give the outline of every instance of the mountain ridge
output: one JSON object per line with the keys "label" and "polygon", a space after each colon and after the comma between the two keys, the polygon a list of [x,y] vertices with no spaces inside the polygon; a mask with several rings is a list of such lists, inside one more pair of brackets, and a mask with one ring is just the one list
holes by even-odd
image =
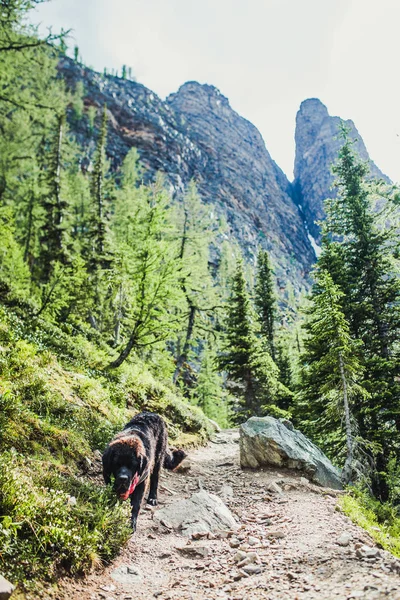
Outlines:
{"label": "mountain ridge", "polygon": [[[271,253],[278,285],[286,298],[291,292],[289,282],[297,292],[308,286],[309,275],[318,251],[319,229],[315,222],[323,217],[322,199],[328,196],[332,181],[330,165],[337,155],[338,145],[335,134],[340,118],[330,116],[325,105],[318,99],[308,99],[302,103],[296,119],[296,151],[294,181],[290,181],[271,156],[259,130],[231,107],[228,99],[213,85],[188,81],[164,100],[140,83],[108,75],[104,76],[63,56],[59,65],[59,72],[69,88],[75,89],[79,81],[85,83],[84,109],[94,106],[98,113],[93,131],[86,114],[79,120],[71,121],[73,131],[80,145],[86,150],[85,167],[89,168],[94,150],[100,110],[106,104],[109,118],[107,153],[113,169],[118,170],[124,157],[132,146],[138,149],[146,181],[152,180],[158,171],[162,171],[175,198],[182,196],[191,179],[195,179],[202,200],[215,208],[215,219],[224,217],[228,225],[228,236],[239,244],[248,260],[253,264],[260,245]],[[370,160],[362,139],[359,145],[361,156]],[[361,139],[353,123],[349,121],[352,130]],[[371,161],[378,175],[383,175]]]}

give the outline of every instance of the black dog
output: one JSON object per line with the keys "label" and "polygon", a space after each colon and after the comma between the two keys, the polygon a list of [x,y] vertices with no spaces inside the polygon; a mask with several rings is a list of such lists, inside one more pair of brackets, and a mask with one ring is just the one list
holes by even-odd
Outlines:
{"label": "black dog", "polygon": [[175,469],[182,461],[186,455],[183,450],[176,450],[170,451],[168,447],[166,426],[163,420],[159,415],[149,412],[144,412],[135,416],[113,440],[108,445],[102,457],[103,465],[103,475],[105,483],[110,484],[112,474],[115,478],[114,488],[118,496],[124,500],[130,498],[132,508],[131,517],[132,529],[136,531],[136,523],[142,499],[147,485],[150,479],[150,488],[147,503],[153,506],[157,505],[157,494],[159,474],[161,466],[170,470]]}

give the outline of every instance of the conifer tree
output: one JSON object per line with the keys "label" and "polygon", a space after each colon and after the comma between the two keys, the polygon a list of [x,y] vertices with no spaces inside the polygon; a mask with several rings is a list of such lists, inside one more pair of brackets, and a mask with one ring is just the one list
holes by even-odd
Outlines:
{"label": "conifer tree", "polygon": [[305,351],[302,357],[302,389],[299,396],[300,412],[304,424],[325,448],[329,448],[336,453],[341,452],[341,424],[344,423],[346,457],[342,477],[345,484],[351,480],[355,469],[355,433],[356,425],[351,415],[351,406],[359,408],[368,397],[368,392],[362,387],[363,369],[359,359],[360,343],[352,339],[349,325],[344,315],[341,304],[345,295],[334,283],[329,273],[319,268],[315,273],[316,282],[313,290],[312,303],[307,312],[310,317],[305,327],[308,333],[305,343]]}
{"label": "conifer tree", "polygon": [[104,303],[109,285],[108,276],[112,275],[111,268],[113,260],[109,227],[110,205],[110,195],[109,182],[107,178],[108,170],[108,165],[106,157],[107,125],[107,108],[104,106],[99,137],[94,158],[93,171],[91,175],[91,208],[86,239],[86,247],[84,252],[87,260],[87,267],[90,278],[92,290],[92,307],[89,312],[89,320],[93,327],[100,330],[105,319],[104,308]]}
{"label": "conifer tree", "polygon": [[339,159],[334,168],[338,196],[326,202],[327,220],[323,230],[327,243],[321,259],[329,270],[335,282],[345,294],[343,301],[343,311],[349,323],[353,338],[363,341],[363,363],[365,367],[364,386],[370,394],[368,401],[354,410],[361,436],[381,449],[375,452],[376,469],[373,484],[375,493],[382,499],[387,498],[388,492],[385,473],[389,456],[392,451],[398,452],[400,437],[400,364],[399,357],[400,321],[400,282],[394,270],[392,257],[399,243],[397,232],[381,226],[379,212],[375,204],[376,186],[368,180],[368,166],[356,157],[346,131],[344,131],[344,144],[339,154]]}
{"label": "conifer tree", "polygon": [[124,290],[125,302],[122,329],[124,340],[118,357],[110,363],[109,368],[117,368],[127,359],[131,352],[155,345],[161,345],[175,335],[179,320],[171,309],[181,307],[182,298],[178,279],[180,267],[177,257],[177,249],[172,230],[172,219],[170,213],[170,198],[164,189],[162,179],[158,178],[155,184],[150,187],[141,186],[136,190],[129,182],[137,175],[130,170],[135,168],[135,155],[128,154],[124,167],[124,182],[116,201],[115,212],[116,238],[119,242],[119,260],[121,265],[117,290],[121,284]]}
{"label": "conifer tree", "polygon": [[63,148],[65,133],[65,116],[63,115],[58,118],[57,128],[50,152],[45,153],[47,164],[44,173],[44,192],[41,199],[44,215],[44,221],[40,231],[39,278],[43,283],[48,283],[52,272],[52,267],[57,261],[63,264],[67,262],[68,254],[65,221],[68,208],[68,203],[62,191],[61,181],[63,164]]}
{"label": "conifer tree", "polygon": [[192,397],[195,402],[204,412],[208,417],[216,421],[222,427],[228,427],[230,423],[230,411],[228,394],[223,387],[223,378],[215,369],[216,352],[213,347],[216,343],[209,338],[206,343],[203,353],[200,367],[195,388],[192,392]]}
{"label": "conifer tree", "polygon": [[276,298],[274,290],[272,269],[267,251],[260,249],[258,254],[256,279],[254,300],[257,313],[260,324],[261,333],[266,339],[268,343],[269,351],[273,359],[275,359],[275,345],[274,340],[276,313],[277,313],[276,304]]}
{"label": "conifer tree", "polygon": [[229,380],[229,389],[239,397],[242,410],[249,414],[258,414],[260,407],[255,405],[254,394],[254,383],[251,368],[253,347],[255,343],[254,323],[252,323],[250,298],[246,287],[246,283],[243,273],[243,265],[239,261],[232,282],[231,295],[228,301],[226,324],[226,338],[222,353],[218,360],[219,368],[226,372]]}

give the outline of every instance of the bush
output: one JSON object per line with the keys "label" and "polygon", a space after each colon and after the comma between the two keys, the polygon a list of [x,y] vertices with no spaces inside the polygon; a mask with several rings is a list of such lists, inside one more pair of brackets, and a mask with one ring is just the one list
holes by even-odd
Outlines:
{"label": "bush", "polygon": [[[13,450],[0,455],[0,544],[2,551],[2,573],[11,579],[22,580],[33,578],[52,579],[61,571],[75,573],[88,571],[102,560],[112,557],[129,536],[127,516],[121,504],[115,505],[117,501],[109,489],[88,483],[82,484],[77,479],[69,478],[67,484],[62,482],[61,476],[49,475],[49,469],[42,461],[28,460]],[[46,487],[46,477],[52,479],[53,487]]]}

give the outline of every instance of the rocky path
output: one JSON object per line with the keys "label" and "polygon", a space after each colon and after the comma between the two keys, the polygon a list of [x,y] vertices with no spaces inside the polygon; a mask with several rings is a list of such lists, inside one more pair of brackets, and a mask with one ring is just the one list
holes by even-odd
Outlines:
{"label": "rocky path", "polygon": [[142,510],[138,522],[138,530],[116,560],[100,573],[94,573],[82,581],[65,581],[57,595],[57,600],[133,600],[157,598],[161,600],[255,600],[259,599],[280,600],[388,599],[400,600],[399,562],[389,554],[377,548],[366,532],[354,525],[336,509],[337,495],[312,485],[299,475],[289,471],[242,471],[239,466],[238,432],[231,430],[217,434],[207,447],[198,449],[190,454],[190,470],[182,473],[164,473],[161,481],[160,506],[169,505],[202,489],[221,496],[238,520],[238,531],[192,540],[182,537],[164,525],[157,525],[151,510]]}

